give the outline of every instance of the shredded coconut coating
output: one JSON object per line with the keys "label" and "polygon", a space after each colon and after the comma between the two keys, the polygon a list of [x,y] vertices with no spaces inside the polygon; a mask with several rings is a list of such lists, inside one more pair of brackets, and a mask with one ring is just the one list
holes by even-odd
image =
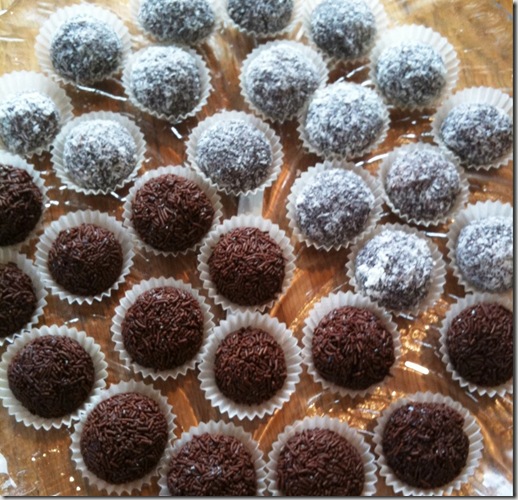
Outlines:
{"label": "shredded coconut coating", "polygon": [[246,31],[263,34],[273,34],[283,30],[290,22],[294,6],[294,0],[228,0],[227,10],[229,15],[235,23]]}
{"label": "shredded coconut coating", "polygon": [[431,105],[441,94],[446,84],[447,71],[442,56],[430,45],[419,42],[403,42],[399,44],[385,49],[380,55],[376,65],[375,72],[378,87],[388,101],[397,106],[406,107]]}
{"label": "shredded coconut coating", "polygon": [[492,292],[501,292],[511,289],[513,284],[513,219],[506,217],[489,217],[484,219],[471,222],[460,231],[456,247],[456,258],[457,264],[464,278],[473,286],[481,291]]}

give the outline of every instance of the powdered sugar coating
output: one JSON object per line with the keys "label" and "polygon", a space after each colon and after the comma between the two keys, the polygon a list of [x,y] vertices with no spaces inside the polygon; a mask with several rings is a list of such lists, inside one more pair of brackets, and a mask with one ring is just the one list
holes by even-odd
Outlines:
{"label": "powdered sugar coating", "polygon": [[405,42],[389,47],[382,51],[376,64],[375,71],[376,82],[381,92],[390,103],[400,107],[426,106],[431,105],[439,98],[446,85],[447,70],[443,59],[440,53],[430,45],[420,42]]}
{"label": "powdered sugar coating", "polygon": [[425,240],[415,235],[406,233],[400,230],[388,230],[383,231],[369,240],[356,256],[355,265],[355,279],[362,292],[382,306],[397,310],[404,310],[416,306],[427,294],[431,280],[434,263],[431,252]]}
{"label": "powdered sugar coating", "polygon": [[510,152],[513,145],[513,125],[512,120],[502,109],[486,104],[477,104],[463,103],[453,108],[445,118],[440,128],[440,136],[446,147],[456,154],[464,165],[484,165],[494,162]]}
{"label": "powdered sugar coating", "polygon": [[373,45],[377,30],[375,18],[371,10],[365,2],[361,0],[324,0],[312,11],[310,26],[310,34],[313,41],[319,48],[332,57],[348,60],[356,59],[366,55]]}
{"label": "powdered sugar coating", "polygon": [[61,115],[54,102],[46,95],[36,92],[24,92],[11,97],[0,104],[0,138],[7,150],[22,155],[31,153],[39,149],[49,146],[59,131]]}
{"label": "powdered sugar coating", "polygon": [[294,6],[294,0],[228,0],[227,8],[229,16],[240,27],[246,31],[258,34],[274,34],[282,30],[287,27],[291,19]]}
{"label": "powdered sugar coating", "polygon": [[81,122],[71,130],[65,141],[63,152],[63,161],[69,177],[78,185],[87,189],[96,189],[107,190],[115,188],[118,183],[130,175],[137,163],[137,155],[135,141],[125,127],[115,121],[98,119]]}
{"label": "powdered sugar coating", "polygon": [[374,197],[367,185],[358,175],[352,172],[339,169],[334,169],[317,173],[308,180],[299,193],[295,201],[297,223],[303,235],[317,244],[328,246],[346,244],[363,230],[368,219],[374,204]]}
{"label": "powdered sugar coating", "polygon": [[488,292],[501,292],[511,289],[513,284],[513,220],[509,217],[499,217],[495,216],[471,222],[460,231],[456,246],[456,259],[457,265],[464,278],[477,289]]}

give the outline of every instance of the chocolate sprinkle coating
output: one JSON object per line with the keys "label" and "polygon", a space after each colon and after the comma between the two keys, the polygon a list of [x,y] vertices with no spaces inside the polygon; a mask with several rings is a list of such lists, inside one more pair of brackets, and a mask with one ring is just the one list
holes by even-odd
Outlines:
{"label": "chocolate sprinkle coating", "polygon": [[190,441],[183,445],[171,460],[167,477],[167,483],[169,491],[172,496],[255,496],[257,492],[257,477],[250,453],[242,442],[236,438],[228,435],[204,433],[193,437]]}
{"label": "chocolate sprinkle coating", "polygon": [[422,403],[412,402],[394,411],[388,420],[383,432],[382,443],[383,451],[388,464],[399,479],[412,486],[425,489],[432,489],[446,485],[459,475],[466,464],[469,450],[469,439],[463,430],[464,418],[455,410],[445,404],[435,403]]}
{"label": "chocolate sprinkle coating", "polygon": [[200,102],[202,90],[200,72],[195,58],[188,52],[182,48],[171,46],[150,46],[138,54],[131,69],[130,86],[136,100],[143,106],[158,114],[170,115],[176,117],[190,113]]}
{"label": "chocolate sprinkle coating", "polygon": [[309,143],[324,156],[340,155],[349,158],[360,156],[378,140],[384,128],[386,108],[377,94],[372,90],[354,83],[339,81],[316,91],[309,105],[305,121],[305,132]]}
{"label": "chocolate sprinkle coating", "polygon": [[506,291],[511,289],[513,285],[513,221],[511,217],[488,217],[484,219],[474,221],[463,227],[459,234],[456,246],[456,259],[459,270],[466,281],[479,290],[493,293]]}
{"label": "chocolate sprinkle coating", "polygon": [[91,84],[105,79],[118,69],[122,62],[122,43],[114,29],[104,22],[87,15],[78,15],[66,21],[55,34],[52,40],[50,50],[50,57],[54,70],[61,76],[78,84]]}
{"label": "chocolate sprinkle coating", "polygon": [[399,230],[384,230],[366,243],[356,256],[355,267],[355,276],[357,284],[363,293],[382,306],[397,310],[404,310],[417,305],[427,294],[430,286],[434,263],[429,247],[424,239],[412,234],[408,234]]}
{"label": "chocolate sprinkle coating", "polygon": [[151,179],[137,190],[131,208],[131,219],[136,232],[143,241],[154,248],[163,251],[181,252],[191,248],[201,241],[211,227],[216,214],[209,198],[195,182],[173,174],[166,174]]}
{"label": "chocolate sprinkle coating", "polygon": [[252,327],[244,327],[229,334],[222,340],[217,349],[214,364],[214,374],[216,383],[219,389],[225,396],[239,404],[252,405],[258,405],[272,398],[283,386],[287,376],[287,371],[284,351],[278,343],[268,332]]}
{"label": "chocolate sprinkle coating", "polygon": [[390,167],[385,180],[385,190],[394,207],[402,214],[419,221],[434,221],[447,215],[453,207],[460,192],[460,176],[454,164],[437,148],[400,152]]}
{"label": "chocolate sprinkle coating", "polygon": [[19,268],[15,263],[10,262],[5,264],[0,263],[0,338],[4,338],[20,331],[30,322],[37,306],[37,298],[33,286],[31,278]]}
{"label": "chocolate sprinkle coating", "polygon": [[502,109],[486,104],[473,104],[463,103],[453,108],[446,117],[440,127],[440,136],[446,147],[455,153],[465,166],[476,166],[489,164],[498,160],[509,153],[513,146],[513,126],[512,119]]}
{"label": "chocolate sprinkle coating", "polygon": [[8,367],[8,380],[9,386],[14,395],[31,413],[44,418],[55,418],[62,417],[71,413],[80,407],[87,399],[93,387],[95,377],[93,359],[76,340],[63,336],[47,335],[35,339],[24,346],[14,357]]}
{"label": "chocolate sprinkle coating", "polygon": [[466,380],[480,386],[497,386],[506,382],[513,377],[514,344],[513,339],[514,330],[513,323],[513,313],[504,307],[495,303],[481,303],[465,309],[453,319],[447,332],[446,341],[449,358],[457,373]]}
{"label": "chocolate sprinkle coating", "polygon": [[313,332],[312,349],[313,362],[319,374],[325,379],[340,386],[354,390],[363,390],[381,381],[388,375],[395,360],[393,340],[391,333],[387,331],[378,317],[368,310],[355,307],[346,306],[333,310],[323,318]]}
{"label": "chocolate sprinkle coating", "polygon": [[286,28],[291,20],[292,14],[294,7],[294,0],[228,0],[227,7],[229,16],[238,26],[247,31],[259,34],[274,34]]}
{"label": "chocolate sprinkle coating", "polygon": [[347,60],[353,60],[367,55],[373,44],[377,33],[376,20],[371,10],[364,1],[352,0],[324,0],[316,6],[311,15],[310,26],[310,35],[314,43],[329,56]]}
{"label": "chocolate sprinkle coating", "polygon": [[295,49],[293,45],[280,42],[264,50],[253,59],[247,67],[243,77],[243,85],[249,100],[263,113],[273,120],[284,121],[293,117],[300,112],[308,100],[318,87],[320,82],[320,77],[318,69],[310,59],[302,52]]}
{"label": "chocolate sprinkle coating", "polygon": [[235,304],[246,306],[258,306],[273,300],[282,290],[285,273],[285,261],[282,250],[278,244],[265,232],[255,227],[239,227],[223,235],[215,246],[208,261],[210,277],[216,288],[217,292]]}
{"label": "chocolate sprinkle coating", "polygon": [[375,78],[380,91],[390,103],[400,107],[424,106],[433,105],[434,101],[439,98],[446,85],[447,70],[442,57],[432,46],[419,42],[405,42],[389,47],[383,50],[378,59],[375,69]]}
{"label": "chocolate sprinkle coating", "polygon": [[128,310],[122,323],[121,332],[125,349],[130,355],[132,360],[142,366],[159,370],[167,370],[177,368],[192,359],[198,352],[203,341],[204,325],[203,315],[198,301],[187,291],[171,287],[158,287],[142,293]]}
{"label": "chocolate sprinkle coating", "polygon": [[339,434],[329,429],[310,429],[297,433],[287,440],[279,455],[277,466],[277,487],[284,496],[360,496],[363,490],[365,478],[364,467],[361,457],[355,447],[345,438]]}
{"label": "chocolate sprinkle coating", "polygon": [[24,155],[49,146],[56,136],[60,128],[60,114],[54,102],[47,96],[38,92],[22,92],[0,103],[0,138],[7,150],[17,154]]}
{"label": "chocolate sprinkle coating", "polygon": [[263,132],[252,125],[242,120],[230,120],[215,124],[204,132],[199,139],[196,152],[196,160],[200,170],[220,188],[231,190],[235,192],[245,192],[257,188],[266,181],[270,174],[273,166],[273,157],[271,145]]}
{"label": "chocolate sprinkle coating", "polygon": [[310,178],[297,195],[295,202],[296,218],[297,224],[301,232],[305,237],[319,245],[329,246],[346,244],[362,232],[367,222],[374,204],[374,196],[365,181],[355,173],[339,169],[332,169],[323,172],[319,172]]}
{"label": "chocolate sprinkle coating", "polygon": [[36,226],[43,213],[43,195],[29,173],[22,169],[0,164],[0,247],[12,245],[23,242]]}
{"label": "chocolate sprinkle coating", "polygon": [[109,190],[114,188],[131,174],[137,163],[137,153],[135,141],[126,128],[115,121],[99,119],[83,121],[71,129],[65,140],[63,151],[63,162],[69,176],[77,185],[87,189]]}
{"label": "chocolate sprinkle coating", "polygon": [[158,404],[152,399],[139,393],[128,392],[115,395],[99,403],[87,416],[80,438],[80,450],[86,467],[99,478],[112,484],[120,484],[140,479],[153,470],[163,455],[168,439],[168,426],[167,421]]}
{"label": "chocolate sprinkle coating", "polygon": [[85,296],[94,296],[110,288],[120,276],[122,270],[123,260],[122,248],[119,242],[111,231],[93,224],[84,224],[63,230],[58,235],[48,253],[48,268],[54,280],[67,291],[74,294]]}
{"label": "chocolate sprinkle coating", "polygon": [[182,44],[195,44],[208,36],[213,30],[216,22],[215,14],[207,0],[141,0],[138,18],[144,29],[150,33],[159,41]]}

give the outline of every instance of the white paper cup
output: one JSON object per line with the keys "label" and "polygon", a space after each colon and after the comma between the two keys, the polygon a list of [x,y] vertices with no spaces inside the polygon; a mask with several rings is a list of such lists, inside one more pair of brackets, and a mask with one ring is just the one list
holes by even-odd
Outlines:
{"label": "white paper cup", "polygon": [[[79,420],[84,413],[88,402],[97,396],[106,384],[107,373],[106,369],[108,365],[99,345],[83,331],[63,326],[50,325],[22,333],[20,337],[16,338],[13,344],[8,347],[2,358],[0,365],[0,396],[3,405],[16,420],[28,427],[39,429],[50,430],[51,428],[70,427],[74,421]],[[32,413],[15,397],[9,386],[7,372],[10,364],[15,356],[29,343],[34,340],[46,336],[68,337],[78,342],[91,358],[94,366],[94,383],[90,395],[82,405],[73,412],[62,417],[45,418]]]}
{"label": "white paper cup", "polygon": [[[378,419],[374,432],[375,452],[378,456],[378,464],[380,468],[380,475],[385,478],[387,485],[392,487],[395,493],[407,496],[443,496],[450,495],[453,491],[458,489],[472,477],[481,459],[483,446],[483,438],[475,418],[459,403],[450,398],[437,393],[425,392],[419,392],[405,397],[396,401],[386,408]],[[382,442],[383,432],[389,418],[394,411],[411,402],[445,404],[457,411],[464,417],[464,424],[463,429],[469,439],[469,449],[466,465],[459,475],[451,482],[439,488],[431,489],[422,489],[408,485],[399,480],[387,463],[383,451]]]}

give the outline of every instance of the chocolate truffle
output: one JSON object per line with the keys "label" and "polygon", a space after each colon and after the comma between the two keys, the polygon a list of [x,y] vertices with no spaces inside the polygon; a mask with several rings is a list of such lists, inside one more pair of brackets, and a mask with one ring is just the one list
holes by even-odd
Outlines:
{"label": "chocolate truffle", "polygon": [[214,372],[216,384],[221,392],[228,398],[239,404],[252,405],[258,405],[272,398],[283,386],[287,376],[285,356],[281,347],[275,339],[267,332],[253,327],[246,327],[230,333],[222,340],[217,349],[214,362]]}
{"label": "chocolate truffle", "polygon": [[466,464],[469,450],[469,439],[463,430],[464,422],[463,416],[446,404],[436,403],[423,403],[411,402],[394,411],[388,420],[383,431],[382,442],[383,453],[390,468],[399,479],[412,486],[424,489],[432,489],[446,485],[458,476]]}
{"label": "chocolate truffle", "polygon": [[368,310],[355,307],[346,306],[333,310],[323,318],[313,332],[312,349],[312,356],[314,365],[319,374],[326,380],[345,388],[355,390],[364,390],[372,385],[380,382],[388,375],[395,360],[393,340],[391,333],[387,331],[377,316]]}
{"label": "chocolate truffle", "polygon": [[154,114],[177,118],[192,112],[200,102],[202,91],[202,85],[200,71],[197,60],[191,53],[179,47],[169,46],[150,46],[138,53],[132,64],[129,85],[134,97],[138,103]]}
{"label": "chocolate truffle", "polygon": [[103,80],[108,77],[118,69],[122,62],[122,43],[119,37],[112,27],[105,22],[88,15],[83,14],[71,18],[64,22],[53,36],[50,49],[50,56],[53,67],[57,74],[70,81],[85,85],[94,83]]}
{"label": "chocolate truffle", "polygon": [[364,230],[374,205],[374,197],[371,191],[363,179],[355,173],[339,169],[333,169],[319,172],[309,178],[295,198],[295,213],[297,225],[304,236],[314,243],[328,247],[335,245],[345,245]]}
{"label": "chocolate truffle", "polygon": [[512,119],[502,109],[486,104],[475,104],[463,103],[453,108],[448,114],[442,123],[440,129],[440,137],[446,147],[459,157],[462,164],[466,166],[479,166],[498,161],[512,150],[513,144],[513,126]]}
{"label": "chocolate truffle", "polygon": [[227,4],[227,8],[229,16],[240,28],[248,32],[258,34],[275,34],[285,29],[290,23],[294,6],[294,0],[228,0]]}
{"label": "chocolate truffle", "polygon": [[282,250],[278,244],[265,232],[255,227],[239,227],[223,235],[213,249],[208,261],[210,277],[216,288],[217,292],[233,303],[243,306],[258,306],[273,300],[282,290],[285,273],[285,261]]}
{"label": "chocolate truffle", "polygon": [[387,195],[396,210],[406,217],[419,221],[432,222],[447,215],[453,207],[460,192],[460,177],[456,167],[439,149],[430,147],[430,148],[405,151],[400,151],[388,170],[384,186]]}
{"label": "chocolate truffle", "polygon": [[10,262],[8,263],[0,263],[0,338],[4,338],[20,331],[30,322],[37,306],[37,298],[33,286],[31,278],[19,268],[15,263]]}
{"label": "chocolate truffle", "polygon": [[28,411],[43,418],[58,418],[70,414],[81,406],[87,399],[94,385],[94,365],[91,357],[77,341],[65,336],[46,335],[34,339],[24,346],[13,358],[8,367],[8,379],[9,387],[14,395]]}
{"label": "chocolate truffle", "polygon": [[405,310],[418,305],[428,292],[430,285],[434,266],[434,262],[428,245],[424,239],[412,234],[408,234],[400,230],[392,230],[386,229],[368,241],[358,253],[355,262],[355,276],[357,284],[361,292],[382,306],[397,310]]}
{"label": "chocolate truffle", "polygon": [[182,446],[172,458],[167,476],[167,485],[171,496],[240,496],[255,496],[257,492],[257,478],[251,455],[241,441],[234,437],[226,435],[205,433],[197,436],[193,436],[191,440]]}
{"label": "chocolate truffle", "polygon": [[214,12],[208,0],[141,0],[138,16],[139,21],[143,28],[158,40],[164,42],[183,44],[195,44],[210,35],[214,28],[216,20]]}
{"label": "chocolate truffle", "polygon": [[367,4],[361,0],[324,0],[315,7],[311,14],[310,25],[310,37],[317,46],[329,56],[345,60],[353,60],[366,56],[373,45],[377,30],[375,17]]}
{"label": "chocolate truffle", "polygon": [[74,183],[83,188],[107,191],[113,189],[131,174],[137,163],[137,153],[134,139],[125,127],[115,121],[99,119],[82,121],[72,128],[66,137],[63,150],[63,163],[68,175]]}
{"label": "chocolate truffle", "polygon": [[113,233],[105,228],[92,224],[83,224],[63,230],[59,233],[48,253],[48,268],[53,279],[62,287],[70,293],[85,296],[94,296],[103,292],[111,287],[119,277],[122,271],[123,257],[121,245]]}
{"label": "chocolate truffle", "polygon": [[242,84],[247,97],[256,108],[270,119],[281,122],[292,118],[299,113],[320,84],[320,77],[319,70],[313,61],[292,42],[288,43],[279,42],[264,49],[250,60],[249,64],[244,67],[244,72],[242,76]]}
{"label": "chocolate truffle", "polygon": [[157,287],[142,293],[128,310],[122,323],[121,331],[125,349],[130,355],[132,360],[142,366],[159,370],[167,370],[177,368],[190,360],[198,353],[203,339],[204,327],[203,315],[198,301],[187,291],[171,287]]}
{"label": "chocolate truffle", "polygon": [[20,155],[30,154],[41,148],[47,148],[55,138],[60,128],[60,114],[54,102],[47,96],[38,92],[24,92],[13,96],[0,103],[0,139],[7,150]]}
{"label": "chocolate truffle", "polygon": [[28,172],[22,169],[0,164],[0,246],[8,246],[23,242],[35,228],[42,215],[44,207],[42,193]]}
{"label": "chocolate truffle", "polygon": [[513,220],[509,217],[486,217],[488,218],[473,221],[463,227],[459,234],[456,246],[456,263],[464,279],[472,286],[479,290],[494,293],[510,290],[513,285]]}
{"label": "chocolate truffle", "polygon": [[432,106],[441,95],[446,85],[447,70],[441,54],[434,48],[426,43],[406,41],[387,48],[382,51],[375,66],[375,77],[378,88],[387,101],[397,107]]}
{"label": "chocolate truffle", "polygon": [[135,392],[128,392],[115,395],[98,403],[87,416],[80,438],[80,451],[87,469],[101,479],[112,484],[120,484],[140,479],[153,470],[161,459],[168,441],[168,426],[167,421],[159,406],[153,399]]}
{"label": "chocolate truffle", "polygon": [[143,241],[155,249],[162,251],[182,252],[191,248],[202,240],[211,227],[214,219],[215,212],[210,200],[200,187],[192,181],[173,174],[165,174],[149,180],[137,190],[131,206],[131,219],[136,232]]}
{"label": "chocolate truffle", "polygon": [[446,336],[446,344],[450,361],[457,373],[466,380],[480,386],[497,386],[506,382],[513,377],[513,355],[514,351],[513,336],[513,313],[498,303],[482,303],[466,308],[452,320]]}
{"label": "chocolate truffle", "polygon": [[365,479],[364,467],[361,457],[355,447],[345,438],[332,430],[315,428],[299,432],[287,440],[279,455],[277,466],[277,487],[283,496],[360,496],[363,490]]}
{"label": "chocolate truffle", "polygon": [[325,156],[338,156],[348,158],[352,158],[360,156],[372,148],[379,139],[383,131],[386,119],[388,119],[386,108],[377,94],[372,90],[354,83],[339,81],[316,91],[308,107],[304,125],[306,138],[310,145],[321,154]]}
{"label": "chocolate truffle", "polygon": [[253,125],[242,120],[231,120],[216,123],[201,134],[196,148],[196,161],[201,171],[216,184],[218,188],[238,193],[246,192],[259,187],[270,175],[273,165],[273,157],[271,145],[263,132]]}

